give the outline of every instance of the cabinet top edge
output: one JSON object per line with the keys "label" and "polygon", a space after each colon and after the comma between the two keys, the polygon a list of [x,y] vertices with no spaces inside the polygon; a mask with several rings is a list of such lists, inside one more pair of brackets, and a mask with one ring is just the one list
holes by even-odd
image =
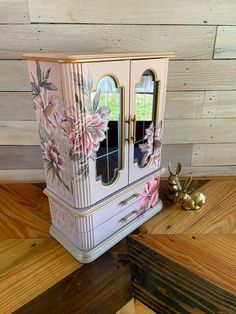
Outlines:
{"label": "cabinet top edge", "polygon": [[23,59],[28,60],[48,61],[52,62],[67,63],[73,63],[96,62],[108,61],[129,60],[149,59],[168,58],[174,58],[175,54],[172,52],[133,52],[127,53],[121,53],[99,54],[90,54],[56,53],[27,53],[23,54]]}

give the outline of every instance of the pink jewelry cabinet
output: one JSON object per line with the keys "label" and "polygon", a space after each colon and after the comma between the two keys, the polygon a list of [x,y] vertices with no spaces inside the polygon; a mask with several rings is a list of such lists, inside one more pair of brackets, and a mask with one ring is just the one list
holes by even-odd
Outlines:
{"label": "pink jewelry cabinet", "polygon": [[161,165],[161,151],[168,64],[168,59],[174,54],[135,53],[98,55],[29,54],[23,56],[27,60],[40,139],[47,186],[45,193],[49,199],[52,222],[50,232],[75,258],[84,263],[91,262],[162,209],[162,204],[158,196],[160,176],[163,172]]}

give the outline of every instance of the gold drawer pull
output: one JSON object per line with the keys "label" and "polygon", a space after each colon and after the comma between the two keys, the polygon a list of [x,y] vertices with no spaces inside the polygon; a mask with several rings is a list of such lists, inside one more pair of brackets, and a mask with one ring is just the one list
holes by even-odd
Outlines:
{"label": "gold drawer pull", "polygon": [[138,198],[140,196],[138,195],[140,194],[136,193],[132,195],[126,199],[120,202],[119,205],[123,206],[127,204],[130,200],[134,198]]}
{"label": "gold drawer pull", "polygon": [[135,210],[129,214],[121,219],[120,221],[121,223],[125,223],[128,222],[128,221],[133,219],[137,217],[137,214],[138,210]]}

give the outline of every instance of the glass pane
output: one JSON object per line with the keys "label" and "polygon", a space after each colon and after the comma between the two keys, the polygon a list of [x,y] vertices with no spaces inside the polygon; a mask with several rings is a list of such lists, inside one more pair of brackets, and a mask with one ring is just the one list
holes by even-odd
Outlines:
{"label": "glass pane", "polygon": [[134,146],[134,162],[138,164],[139,167],[144,167],[148,164],[150,157],[153,153],[153,133],[149,130],[153,130],[153,126],[155,123],[155,118],[157,102],[157,85],[155,81],[155,76],[151,70],[146,70],[142,75],[139,83],[136,84],[135,89],[135,104],[136,126],[136,134]]}
{"label": "glass pane", "polygon": [[122,115],[121,108],[122,108],[121,89],[117,87],[116,81],[110,76],[104,76],[99,82],[96,91],[92,94],[92,98],[99,93],[98,112],[103,113],[103,111],[106,116],[107,127],[106,134],[106,138],[100,143],[100,147],[96,155],[96,167],[97,175],[96,179],[101,180],[104,184],[108,185],[112,183],[116,177],[118,172],[121,168],[121,155],[122,151],[121,142]]}

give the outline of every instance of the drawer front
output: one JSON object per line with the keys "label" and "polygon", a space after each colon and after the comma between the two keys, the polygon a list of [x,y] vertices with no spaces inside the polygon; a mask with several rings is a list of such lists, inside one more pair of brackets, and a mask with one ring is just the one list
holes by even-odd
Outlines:
{"label": "drawer front", "polygon": [[160,179],[160,175],[165,171],[164,167],[151,176],[149,176],[146,180],[142,182],[137,186],[133,188],[128,190],[128,188],[124,191],[118,195],[117,199],[113,200],[101,209],[100,209],[92,215],[93,217],[93,228],[97,228],[98,226],[102,224],[106,221],[111,218],[138,201],[142,201],[142,205],[148,205],[148,198],[145,194],[147,191],[147,185],[151,189],[151,193],[154,193],[152,201],[155,202],[154,198],[158,196],[158,191]]}
{"label": "drawer front", "polygon": [[116,232],[121,229],[126,225],[133,221],[138,219],[142,219],[143,214],[153,207],[158,203],[158,199],[157,197],[156,202],[156,203],[151,206],[150,205],[145,208],[142,207],[141,204],[140,200],[139,200],[132,204],[122,211],[115,216],[110,219],[103,224],[94,229],[94,243],[95,247],[97,245],[110,236]]}

